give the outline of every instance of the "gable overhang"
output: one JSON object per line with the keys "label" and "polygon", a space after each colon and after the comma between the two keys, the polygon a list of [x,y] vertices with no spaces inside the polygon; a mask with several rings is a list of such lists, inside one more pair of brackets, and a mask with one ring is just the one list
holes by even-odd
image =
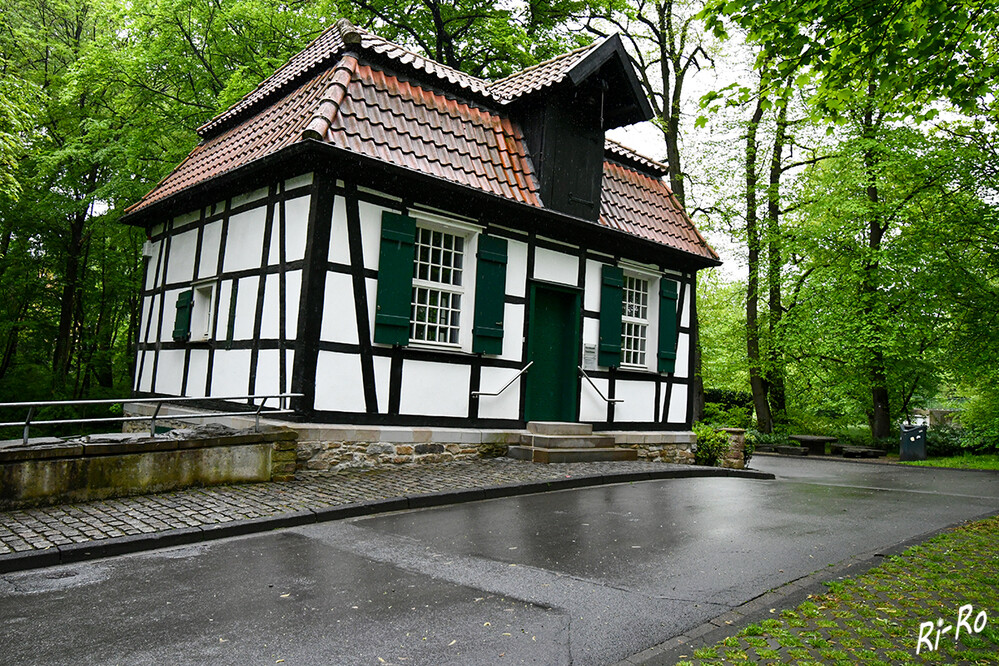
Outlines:
{"label": "gable overhang", "polygon": [[607,38],[596,48],[568,71],[568,78],[574,86],[580,86],[592,76],[598,72],[609,79],[609,90],[615,92],[607,98],[605,106],[605,130],[640,122],[651,120],[654,116],[654,112],[637,76],[631,61],[618,33]]}

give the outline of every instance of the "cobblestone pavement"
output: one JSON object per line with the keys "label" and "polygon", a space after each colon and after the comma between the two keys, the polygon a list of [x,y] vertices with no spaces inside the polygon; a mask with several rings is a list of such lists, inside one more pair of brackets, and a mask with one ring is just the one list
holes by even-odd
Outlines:
{"label": "cobblestone pavement", "polygon": [[0,554],[29,551],[130,535],[149,534],[180,528],[194,527],[264,517],[366,501],[421,494],[618,473],[690,469],[689,466],[644,462],[581,463],[544,465],[499,458],[492,459],[334,473],[300,473],[296,481],[193,488],[173,492],[11,511],[0,513]]}

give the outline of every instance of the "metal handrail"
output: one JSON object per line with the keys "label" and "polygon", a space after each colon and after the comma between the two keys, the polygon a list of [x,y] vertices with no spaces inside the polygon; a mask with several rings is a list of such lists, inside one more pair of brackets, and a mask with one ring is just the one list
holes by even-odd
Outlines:
{"label": "metal handrail", "polygon": [[519,378],[533,365],[534,361],[531,361],[523,368],[502,388],[496,392],[489,392],[475,391],[471,392],[471,397],[488,396],[498,396],[517,380]]}
{"label": "metal handrail", "polygon": [[[300,393],[284,393],[282,394],[231,396],[219,397],[214,396],[194,397],[142,398],[107,399],[64,401],[43,401],[0,403],[0,408],[9,408],[28,407],[28,413],[24,421],[4,422],[0,423],[0,427],[23,426],[23,444],[28,445],[30,425],[63,425],[95,423],[120,423],[150,420],[150,436],[155,436],[156,422],[164,403],[187,403],[203,401],[261,400],[254,411],[220,411],[182,414],[182,418],[206,418],[220,416],[254,416],[254,429],[259,432],[261,413],[268,399],[281,399],[281,408],[267,411],[267,415],[291,414],[295,411],[283,407],[285,399],[304,396]],[[81,406],[122,403],[156,404],[156,408],[151,416],[128,416],[81,419],[56,419],[41,421],[32,420],[37,407],[65,405]]]}
{"label": "metal handrail", "polygon": [[624,399],[611,398],[607,398],[600,390],[582,367],[583,366],[576,366],[579,372],[588,382],[597,393],[601,399],[608,403],[620,403],[624,402]]}

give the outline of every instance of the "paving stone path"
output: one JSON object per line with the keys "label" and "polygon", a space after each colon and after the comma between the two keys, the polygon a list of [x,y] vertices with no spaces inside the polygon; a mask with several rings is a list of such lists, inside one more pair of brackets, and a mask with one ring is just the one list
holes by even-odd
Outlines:
{"label": "paving stone path", "polygon": [[178,529],[265,517],[367,501],[439,492],[621,473],[678,470],[689,470],[690,466],[643,462],[573,463],[543,465],[500,458],[384,469],[302,474],[294,481],[195,488],[158,494],[0,512],[0,554],[29,551],[132,535],[149,534]]}

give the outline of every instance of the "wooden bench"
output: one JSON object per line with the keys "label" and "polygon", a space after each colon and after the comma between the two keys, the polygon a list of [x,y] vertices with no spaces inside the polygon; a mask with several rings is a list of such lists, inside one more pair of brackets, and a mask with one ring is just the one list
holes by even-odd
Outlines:
{"label": "wooden bench", "polygon": [[797,442],[802,446],[808,449],[808,455],[826,455],[825,448],[825,444],[835,444],[837,441],[837,437],[803,435],[790,435],[789,439]]}

